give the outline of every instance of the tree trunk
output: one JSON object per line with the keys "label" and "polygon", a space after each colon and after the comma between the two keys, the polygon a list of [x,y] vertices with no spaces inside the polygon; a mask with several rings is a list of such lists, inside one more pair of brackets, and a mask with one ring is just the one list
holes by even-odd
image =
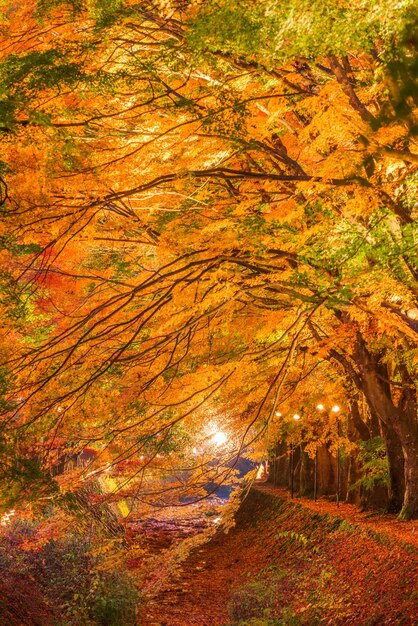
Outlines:
{"label": "tree trunk", "polygon": [[324,444],[318,448],[318,461],[317,465],[318,475],[318,495],[324,495],[326,496],[335,494],[336,488],[335,474],[334,470],[332,457],[326,445]]}
{"label": "tree trunk", "polygon": [[[350,394],[351,398],[349,404],[350,412],[349,412],[348,433],[350,441],[356,442],[360,440],[366,440],[370,439],[370,433],[366,424],[363,420],[360,413],[358,399],[354,390],[350,389]],[[361,477],[361,473],[358,461],[358,452],[355,450],[351,450],[349,456],[348,470],[347,477],[346,502],[358,505],[360,505],[360,488],[356,484]]]}
{"label": "tree trunk", "polygon": [[400,515],[400,519],[418,519],[418,443],[411,438],[406,446],[404,442],[405,460],[405,494],[402,509]]}
{"label": "tree trunk", "polygon": [[[369,353],[363,340],[360,335],[353,355],[360,373],[364,392],[372,411],[375,411],[382,423],[395,431],[399,438],[403,449],[405,460],[405,491],[401,513],[402,519],[412,519],[418,518],[418,425],[416,411],[415,395],[411,389],[408,397],[398,407],[394,405],[387,383],[382,378],[379,371],[379,362]],[[396,494],[397,498],[401,494]]]}
{"label": "tree trunk", "polygon": [[354,487],[357,482],[361,476],[361,472],[359,470],[357,459],[357,451],[352,451],[350,452],[348,468],[347,485],[345,500],[347,503],[354,504],[358,506],[361,504],[360,499],[360,491],[358,486]]}
{"label": "tree trunk", "polygon": [[271,462],[268,482],[272,483],[275,486],[287,487],[288,464],[289,462],[287,451],[287,445],[282,442],[278,442],[274,451],[274,456]]}
{"label": "tree trunk", "polygon": [[390,479],[389,492],[389,499],[387,509],[389,513],[398,513],[401,511],[405,492],[405,478],[404,455],[400,439],[396,432],[390,423],[381,422],[382,433],[385,444],[388,462]]}
{"label": "tree trunk", "polygon": [[313,463],[306,452],[304,444],[301,444],[301,453],[300,460],[301,464],[300,469],[300,488],[299,492],[301,496],[312,496],[314,488],[313,481]]}

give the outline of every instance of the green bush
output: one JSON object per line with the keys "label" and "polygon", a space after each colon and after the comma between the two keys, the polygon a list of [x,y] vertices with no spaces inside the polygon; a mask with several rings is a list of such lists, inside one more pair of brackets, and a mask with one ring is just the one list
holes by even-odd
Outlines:
{"label": "green bush", "polygon": [[359,442],[359,453],[358,457],[362,466],[362,476],[352,487],[352,489],[359,486],[367,491],[371,491],[378,486],[388,486],[390,481],[388,462],[386,452],[385,445],[382,437],[375,437],[365,441]]}
{"label": "green bush", "polygon": [[228,612],[232,620],[237,621],[250,620],[254,618],[268,617],[268,613],[274,604],[275,596],[274,590],[271,586],[267,586],[265,582],[261,581],[253,581],[236,589],[232,595],[228,604]]}
{"label": "green bush", "polygon": [[138,600],[138,594],[131,581],[126,574],[119,572],[112,572],[101,579],[93,598],[93,602],[90,612],[91,617],[101,626],[127,626],[136,624],[136,608]]}

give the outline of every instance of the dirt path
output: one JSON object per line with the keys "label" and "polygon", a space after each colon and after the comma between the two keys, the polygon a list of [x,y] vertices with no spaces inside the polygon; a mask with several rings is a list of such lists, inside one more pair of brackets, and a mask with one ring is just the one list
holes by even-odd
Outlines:
{"label": "dirt path", "polygon": [[400,522],[393,516],[377,516],[359,512],[354,506],[343,504],[337,508],[335,503],[297,499],[291,501],[286,491],[259,484],[250,494],[237,515],[237,524],[227,535],[220,531],[212,540],[194,551],[182,565],[176,578],[146,602],[139,622],[140,626],[222,626],[230,622],[227,606],[233,592],[249,581],[261,581],[264,586],[274,585],[277,601],[274,609],[280,617],[284,608],[292,616],[291,624],[323,624],[359,626],[405,625],[414,626],[418,625],[418,522]]}
{"label": "dirt path", "polygon": [[[153,583],[146,585],[147,601],[139,623],[143,626],[214,626],[225,624],[228,618],[226,604],[230,594],[230,589],[239,585],[245,572],[250,566],[239,556],[242,549],[242,534],[234,527],[227,536],[221,529],[210,541],[195,549],[186,561],[179,567],[173,579],[164,583],[162,589],[155,595],[153,591]],[[160,535],[165,535],[163,529],[158,532],[158,545],[165,544]],[[159,575],[157,571],[157,584],[160,585]],[[170,541],[173,537],[171,527]]]}

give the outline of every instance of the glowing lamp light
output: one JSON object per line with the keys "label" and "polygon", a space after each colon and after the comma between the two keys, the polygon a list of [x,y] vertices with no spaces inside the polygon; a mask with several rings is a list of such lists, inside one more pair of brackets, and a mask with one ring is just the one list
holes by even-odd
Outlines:
{"label": "glowing lamp light", "polygon": [[211,439],[212,443],[219,447],[220,446],[221,446],[227,442],[227,438],[225,434],[220,431],[216,431],[213,435]]}
{"label": "glowing lamp light", "polygon": [[298,414],[294,414],[293,417],[294,420],[296,421],[300,420],[301,416]]}
{"label": "glowing lamp light", "polygon": [[277,410],[275,414],[277,417],[281,417],[282,415],[282,413],[278,411]]}
{"label": "glowing lamp light", "polygon": [[321,411],[324,410],[324,405],[322,404],[318,404],[316,407],[317,409]]}
{"label": "glowing lamp light", "polygon": [[338,405],[334,405],[331,410],[335,413],[338,413],[340,411],[340,407]]}

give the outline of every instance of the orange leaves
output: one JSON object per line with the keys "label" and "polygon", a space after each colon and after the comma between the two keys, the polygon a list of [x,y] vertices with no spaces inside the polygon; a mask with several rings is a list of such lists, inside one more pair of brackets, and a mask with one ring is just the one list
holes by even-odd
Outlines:
{"label": "orange leaves", "polygon": [[[19,245],[47,246],[43,253],[2,257],[32,308],[22,324],[30,332],[15,350],[16,396],[28,399],[18,418],[34,425],[32,440],[50,431],[78,450],[92,441],[99,454],[93,469],[115,462],[124,477],[143,475],[140,457],[147,456],[157,491],[163,487],[157,472],[171,468],[168,456],[157,458],[169,440],[176,460],[193,459],[190,442],[211,418],[230,428],[237,450],[262,433],[276,403],[307,403],[306,397],[341,392],[341,376],[325,364],[335,350],[350,355],[358,330],[370,341],[383,342],[391,332],[394,349],[417,335],[401,311],[415,308],[413,293],[404,277],[411,262],[400,257],[414,246],[405,243],[394,206],[402,194],[399,185],[411,164],[394,166],[386,149],[406,149],[409,139],[405,125],[390,123],[376,131],[359,114],[326,60],[289,59],[280,67],[266,70],[256,49],[249,59],[192,50],[187,35],[187,6],[163,19],[152,7],[146,17],[138,10],[96,30],[92,18],[81,13],[75,29],[62,9],[53,10],[40,25],[34,19],[34,4],[15,7],[21,23],[10,24],[10,49],[21,54],[30,49],[51,53],[53,61],[27,96],[27,110],[18,110],[15,136],[8,132],[4,144],[11,204],[3,229],[12,231]],[[350,87],[377,114],[383,93],[372,57],[351,55]],[[405,305],[394,310],[387,307],[389,293],[400,293]],[[64,493],[81,477],[56,478]],[[169,438],[181,423],[189,437]],[[58,64],[63,48],[70,66]]]}
{"label": "orange leaves", "polygon": [[76,493],[83,485],[83,470],[80,468],[75,468],[71,470],[67,469],[64,473],[58,474],[54,479],[59,487],[60,493],[65,494],[72,493]]}

